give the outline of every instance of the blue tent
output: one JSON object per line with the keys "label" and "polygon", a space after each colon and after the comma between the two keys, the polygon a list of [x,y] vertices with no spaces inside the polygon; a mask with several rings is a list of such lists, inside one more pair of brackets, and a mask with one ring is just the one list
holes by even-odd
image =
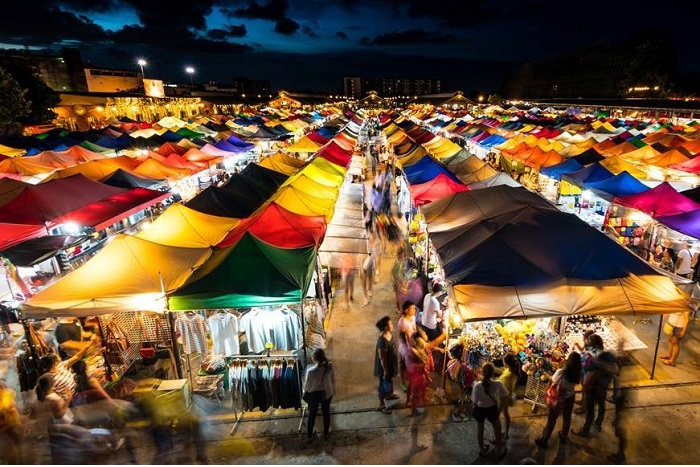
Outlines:
{"label": "blue tent", "polygon": [[582,165],[574,159],[568,159],[562,162],[551,166],[545,167],[540,168],[540,174],[544,175],[548,177],[556,180],[560,180],[562,174],[574,172],[583,169],[583,165]]}
{"label": "blue tent", "polygon": [[500,135],[494,134],[479,142],[480,145],[484,147],[492,147],[500,144],[506,141],[506,140],[507,139]]}
{"label": "blue tent", "polygon": [[239,138],[234,135],[231,135],[226,141],[232,145],[235,146],[242,148],[249,149],[254,147],[254,144],[250,143],[247,142]]}
{"label": "blue tent", "polygon": [[587,182],[592,182],[601,181],[614,176],[614,174],[598,163],[595,163],[583,169],[574,172],[562,174],[561,179],[580,187],[584,185]]}
{"label": "blue tent", "polygon": [[626,171],[624,171],[613,177],[601,181],[584,183],[584,187],[591,190],[598,196],[611,202],[615,196],[621,196],[637,194],[644,192],[651,189],[642,183]]}
{"label": "blue tent", "polygon": [[432,180],[442,173],[446,175],[456,182],[461,184],[462,182],[446,167],[434,159],[430,156],[425,156],[414,164],[404,167],[404,171],[410,184],[421,184]]}
{"label": "blue tent", "polygon": [[[448,211],[441,204],[434,214],[431,205],[446,202],[442,200],[426,205],[429,234],[443,265],[447,281],[453,284],[475,284],[495,286],[538,286],[563,279],[604,280],[628,277],[632,274],[643,275],[656,274],[651,266],[604,234],[573,215],[561,212],[546,202],[527,199],[521,188],[500,186],[471,191],[458,198],[460,206],[451,206]],[[459,218],[467,221],[460,225]]]}
{"label": "blue tent", "polygon": [[237,146],[230,143],[225,140],[219,140],[213,145],[218,149],[229,152],[236,152],[238,153],[247,151],[248,150],[244,147]]}
{"label": "blue tent", "polygon": [[590,148],[578,155],[571,158],[573,159],[583,166],[586,166],[600,161],[606,158],[598,152],[594,148]]}

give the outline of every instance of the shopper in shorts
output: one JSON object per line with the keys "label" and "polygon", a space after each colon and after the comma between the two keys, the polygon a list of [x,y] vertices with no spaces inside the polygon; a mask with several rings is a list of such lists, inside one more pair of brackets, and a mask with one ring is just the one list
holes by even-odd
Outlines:
{"label": "shopper in shorts", "polygon": [[479,455],[483,457],[489,452],[489,448],[484,442],[484,431],[485,420],[488,420],[492,426],[494,431],[494,445],[497,451],[498,460],[501,460],[506,455],[506,451],[503,441],[499,416],[499,411],[497,402],[500,398],[508,396],[508,391],[500,381],[496,380],[492,380],[495,372],[493,364],[489,363],[485,363],[482,367],[482,375],[481,380],[475,383],[472,390],[471,400],[474,405],[473,415],[477,423],[477,438],[480,448]]}

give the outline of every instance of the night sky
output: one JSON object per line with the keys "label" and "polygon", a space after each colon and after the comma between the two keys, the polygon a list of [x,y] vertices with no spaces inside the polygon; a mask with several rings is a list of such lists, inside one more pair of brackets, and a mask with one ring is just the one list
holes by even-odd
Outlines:
{"label": "night sky", "polygon": [[[75,45],[94,66],[137,69],[136,58],[147,59],[146,77],[186,82],[185,65],[196,68],[195,81],[202,83],[212,80],[225,83],[237,76],[271,80],[274,89],[315,90],[330,93],[342,86],[342,76],[395,76],[447,78],[451,89],[496,90],[509,69],[521,62],[549,57],[592,44],[616,45],[640,30],[668,30],[676,41],[681,71],[700,71],[700,45],[694,34],[700,14],[700,2],[620,2],[566,2],[559,0],[258,0],[254,1],[176,0],[21,0],[6,4],[0,15],[0,47],[58,48]],[[665,6],[678,5],[677,11]]]}

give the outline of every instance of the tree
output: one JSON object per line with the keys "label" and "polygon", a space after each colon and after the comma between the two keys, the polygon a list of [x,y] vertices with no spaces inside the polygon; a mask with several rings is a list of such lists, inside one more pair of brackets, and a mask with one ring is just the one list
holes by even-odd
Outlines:
{"label": "tree", "polygon": [[60,99],[57,94],[28,67],[19,63],[7,63],[4,67],[9,74],[17,81],[22,89],[26,90],[26,97],[30,104],[30,109],[29,114],[18,120],[24,124],[36,124],[49,123],[56,118],[56,114],[51,109],[60,103]]}
{"label": "tree", "polygon": [[21,128],[21,119],[29,115],[30,111],[30,102],[26,99],[27,90],[21,88],[18,82],[4,69],[0,67],[0,132],[5,134],[14,132]]}
{"label": "tree", "polygon": [[621,82],[623,93],[629,93],[629,89],[637,87],[647,88],[645,94],[649,97],[662,97],[666,94],[671,80],[676,72],[677,64],[677,51],[672,35],[667,31],[640,31],[629,39],[625,45],[629,58],[629,62],[626,68],[626,78]]}

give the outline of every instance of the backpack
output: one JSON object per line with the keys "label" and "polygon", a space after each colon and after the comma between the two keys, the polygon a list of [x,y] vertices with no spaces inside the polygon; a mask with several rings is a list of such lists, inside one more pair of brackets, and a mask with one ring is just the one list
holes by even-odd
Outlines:
{"label": "backpack", "polygon": [[550,409],[554,409],[561,403],[563,403],[565,391],[563,386],[558,383],[555,383],[551,380],[547,387],[544,398],[545,402]]}

